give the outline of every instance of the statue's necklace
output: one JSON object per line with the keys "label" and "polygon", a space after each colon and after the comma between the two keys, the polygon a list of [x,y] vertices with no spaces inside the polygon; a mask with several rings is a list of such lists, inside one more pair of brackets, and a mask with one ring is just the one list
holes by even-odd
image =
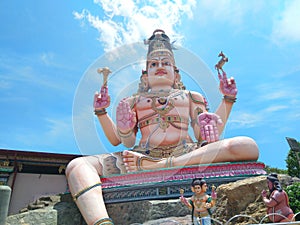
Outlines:
{"label": "statue's necklace", "polygon": [[159,104],[164,105],[166,104],[167,100],[167,98],[161,97],[158,99]]}
{"label": "statue's necklace", "polygon": [[196,194],[194,204],[195,204],[197,208],[199,208],[203,207],[204,201],[204,195],[197,196]]}
{"label": "statue's necklace", "polygon": [[[166,98],[158,97],[154,96],[156,97],[151,97],[152,101],[152,102],[151,106],[154,111],[161,116],[165,115],[171,111],[174,107],[174,101],[175,100]],[[158,101],[160,105],[162,105],[161,107],[157,107],[156,105],[156,101]]]}
{"label": "statue's necklace", "polygon": [[[159,123],[159,127],[165,132],[168,127],[169,127],[169,122],[163,117],[167,114],[174,108],[174,100],[169,97],[165,98],[159,97],[151,97],[152,101],[151,107],[158,116],[160,119]],[[156,106],[156,102],[157,100],[160,105],[160,107]]]}

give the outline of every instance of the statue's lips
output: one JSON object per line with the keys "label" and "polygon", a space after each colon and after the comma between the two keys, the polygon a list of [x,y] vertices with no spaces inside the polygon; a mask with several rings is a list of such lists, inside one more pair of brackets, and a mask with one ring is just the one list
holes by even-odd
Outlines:
{"label": "statue's lips", "polygon": [[167,74],[167,72],[162,70],[158,71],[155,73],[155,75],[162,76],[166,74]]}

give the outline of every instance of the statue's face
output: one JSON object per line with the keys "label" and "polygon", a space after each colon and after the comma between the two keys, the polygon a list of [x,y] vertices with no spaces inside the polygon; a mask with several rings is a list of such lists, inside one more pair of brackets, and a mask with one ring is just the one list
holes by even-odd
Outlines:
{"label": "statue's face", "polygon": [[207,185],[208,184],[204,183],[201,188],[202,188],[202,191],[205,192],[207,191]]}
{"label": "statue's face", "polygon": [[271,181],[267,180],[268,188],[271,190],[273,187],[273,183]]}
{"label": "statue's face", "polygon": [[170,57],[166,55],[167,56],[155,56],[148,60],[147,70],[148,78],[149,85],[151,89],[156,89],[163,88],[172,87],[175,79],[174,66]]}
{"label": "statue's face", "polygon": [[192,187],[192,191],[196,194],[200,194],[202,191],[202,189],[200,185],[194,185],[196,186]]}

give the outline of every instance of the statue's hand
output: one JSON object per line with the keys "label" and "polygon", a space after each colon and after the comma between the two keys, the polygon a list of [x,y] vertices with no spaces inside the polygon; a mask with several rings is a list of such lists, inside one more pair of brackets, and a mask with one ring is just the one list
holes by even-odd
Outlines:
{"label": "statue's hand", "polygon": [[200,130],[201,138],[209,143],[214,142],[219,140],[218,126],[221,125],[223,125],[223,123],[221,119],[217,114],[213,113],[208,113],[207,112],[199,114],[197,120],[200,127]]}
{"label": "statue's hand", "polygon": [[210,209],[212,206],[212,204],[210,203],[206,203],[204,207],[207,209]]}
{"label": "statue's hand", "polygon": [[121,100],[117,108],[116,118],[117,122],[117,128],[118,128],[120,132],[125,133],[132,131],[132,130],[136,125],[136,114],[135,112],[131,110],[129,103],[125,100],[123,100],[125,99]]}
{"label": "statue's hand", "polygon": [[222,75],[219,72],[218,75],[220,82],[220,90],[222,94],[227,96],[236,97],[238,91],[236,86],[235,79],[233,77],[229,78],[227,78],[227,76],[225,72],[223,70]]}
{"label": "statue's hand", "polygon": [[94,96],[94,109],[97,110],[109,107],[110,103],[110,96],[108,94],[108,87],[106,86],[102,86],[101,89],[100,93],[96,92]]}
{"label": "statue's hand", "polygon": [[186,198],[182,196],[181,195],[180,200],[181,202],[187,206],[188,206],[188,202]]}
{"label": "statue's hand", "polygon": [[266,190],[262,190],[261,194],[263,198],[267,197],[267,191]]}
{"label": "statue's hand", "polygon": [[212,199],[217,199],[217,193],[213,190],[212,189],[211,195]]}

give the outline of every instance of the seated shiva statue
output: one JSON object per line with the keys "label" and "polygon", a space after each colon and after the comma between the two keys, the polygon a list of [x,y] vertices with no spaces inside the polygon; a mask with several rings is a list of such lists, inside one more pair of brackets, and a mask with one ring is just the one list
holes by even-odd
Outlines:
{"label": "seated shiva statue", "polygon": [[[237,89],[234,78],[228,79],[222,68],[218,72],[220,83],[220,91],[224,96],[215,113],[207,112],[208,105],[205,99],[200,93],[186,90],[181,81],[181,77],[176,66],[173,52],[169,37],[161,30],[155,30],[152,36],[147,40],[148,50],[146,64],[146,70],[142,72],[137,93],[120,101],[116,111],[116,123],[106,114],[106,108],[110,106],[110,97],[108,93],[108,88],[105,81],[100,92],[94,95],[94,111],[106,136],[113,146],[123,144],[128,149],[121,152],[111,153],[77,158],[71,161],[67,167],[66,174],[70,190],[74,200],[88,225],[113,224],[107,213],[102,194],[101,181],[101,176],[147,170],[152,170],[169,167],[187,166],[191,165],[226,162],[257,160],[259,153],[257,145],[253,139],[246,137],[237,137],[219,140],[219,137],[223,130],[236,99]],[[137,146],[135,142],[138,130],[140,131],[141,137]],[[191,125],[193,136],[198,141],[194,141],[187,130]]]}

